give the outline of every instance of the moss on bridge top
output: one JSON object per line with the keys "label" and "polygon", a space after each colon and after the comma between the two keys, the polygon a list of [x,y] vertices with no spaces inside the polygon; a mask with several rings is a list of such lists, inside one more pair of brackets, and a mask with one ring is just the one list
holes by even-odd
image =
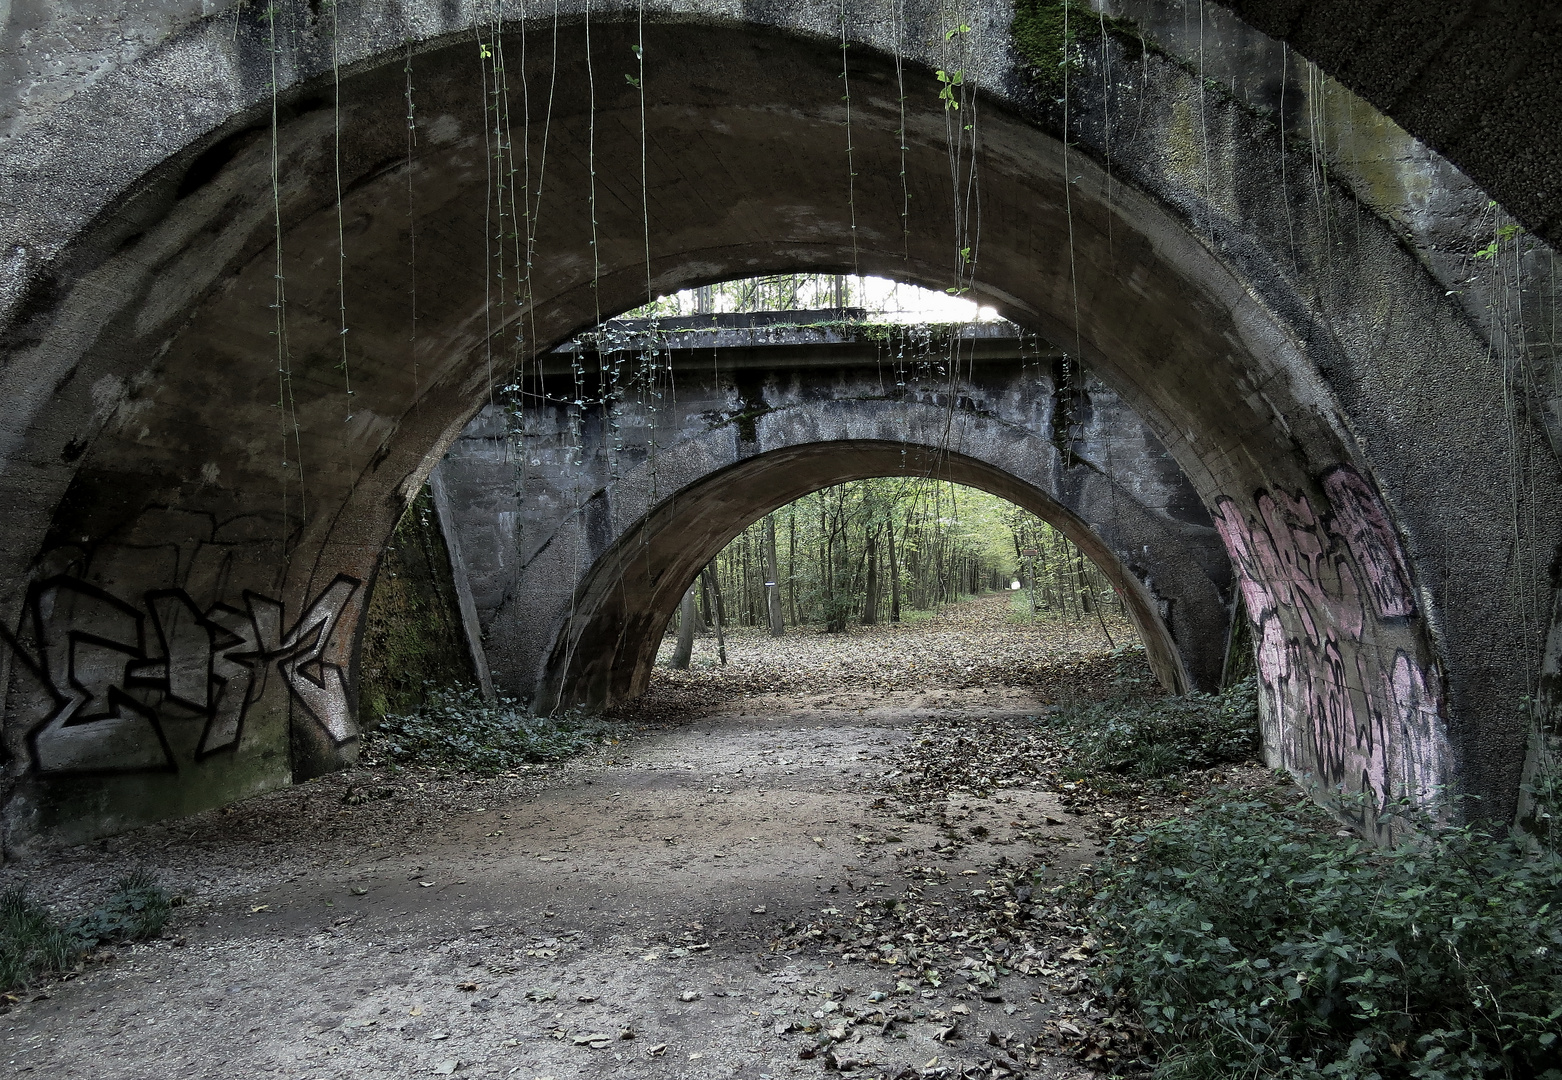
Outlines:
{"label": "moss on bridge top", "polygon": [[1016,52],[1027,66],[1030,80],[1042,90],[1060,90],[1063,84],[1063,65],[1071,60],[1070,47],[1099,40],[1105,34],[1117,37],[1127,48],[1131,61],[1143,53],[1145,44],[1140,28],[1133,21],[1106,15],[1077,0],[1016,0],[1010,31]]}

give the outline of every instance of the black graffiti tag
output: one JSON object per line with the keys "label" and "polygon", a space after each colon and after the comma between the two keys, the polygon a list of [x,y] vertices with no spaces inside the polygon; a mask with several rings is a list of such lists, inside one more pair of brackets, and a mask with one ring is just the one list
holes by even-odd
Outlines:
{"label": "black graffiti tag", "polygon": [[160,690],[165,700],[206,718],[194,756],[196,761],[238,748],[249,708],[263,696],[273,663],[297,704],[340,745],[356,735],[343,670],[324,658],[342,615],[361,582],[340,574],[286,631],[282,602],[246,591],[244,609],[216,603],[203,612],[183,590],[154,590],[143,595],[143,611],[80,579],[61,576],[36,583],[29,592],[20,627],[15,635],[0,627],[0,635],[43,687],[52,702],[46,714],[31,725],[25,738],[38,773],[109,773],[177,771],[178,762],[164,730],[164,718],[130,691]]}

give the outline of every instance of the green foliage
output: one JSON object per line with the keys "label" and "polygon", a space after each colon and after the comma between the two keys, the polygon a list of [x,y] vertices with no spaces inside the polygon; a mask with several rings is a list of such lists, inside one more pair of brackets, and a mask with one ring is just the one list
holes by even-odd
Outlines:
{"label": "green foliage", "polygon": [[1138,59],[1145,48],[1137,26],[1130,21],[1103,15],[1080,0],[1016,0],[1010,31],[1017,53],[1030,65],[1032,81],[1042,89],[1055,90],[1062,88],[1064,63],[1079,63],[1077,51],[1081,44],[1100,40],[1104,31],[1118,38],[1129,48],[1129,59]]}
{"label": "green foliage", "polygon": [[485,774],[507,771],[526,764],[559,761],[620,733],[621,727],[575,713],[545,718],[528,714],[516,702],[501,698],[497,703],[485,703],[475,688],[431,689],[424,704],[406,713],[386,715],[378,729],[368,735],[365,752],[372,758],[397,763],[448,767]]}
{"label": "green foliage", "polygon": [[62,926],[44,906],[29,900],[20,885],[0,893],[0,990],[28,985],[44,974],[72,969],[85,953],[104,944],[149,940],[162,932],[170,916],[174,900],[147,871],[138,871],[118,881],[113,892],[102,905]]}
{"label": "green foliage", "polygon": [[1079,770],[1123,774],[1143,779],[1163,777],[1194,768],[1207,768],[1220,763],[1252,760],[1259,751],[1256,683],[1249,678],[1218,694],[1191,693],[1183,696],[1149,697],[1138,694],[1065,706],[1040,718],[1043,729],[1074,751]]}
{"label": "green foliage", "polygon": [[172,913],[173,899],[148,871],[140,870],[120,880],[104,904],[71,923],[68,932],[93,946],[103,943],[147,940],[161,933]]}
{"label": "green foliage", "polygon": [[1516,224],[1509,223],[1498,226],[1495,230],[1493,240],[1485,247],[1474,253],[1473,258],[1484,260],[1493,260],[1519,235],[1523,232],[1522,227]]}
{"label": "green foliage", "polygon": [[1496,1077],[1562,1079],[1562,966],[1562,858],[1551,851],[1531,856],[1518,841],[1466,828],[1430,828],[1390,851],[1336,835],[1337,823],[1311,801],[1289,802],[1279,794],[1256,799],[1227,792],[1190,813],[1115,842],[1102,872],[1106,883],[1089,902],[1096,930],[1106,943],[1104,983],[1134,1003],[1161,1056],[1155,1075],[1163,1080],[1225,1077],[1456,1080]]}
{"label": "green foliage", "polygon": [[27,984],[44,972],[62,970],[73,965],[81,951],[78,943],[62,927],[55,923],[48,910],[29,900],[18,885],[0,893],[0,990]]}
{"label": "green foliage", "polygon": [[858,610],[857,598],[851,592],[838,591],[824,594],[819,597],[818,602],[826,632],[837,633],[844,632]]}
{"label": "green foliage", "polygon": [[941,69],[936,72],[936,77],[941,85],[939,96],[940,100],[944,102],[946,110],[958,110],[960,106],[958,95],[958,90],[963,84],[963,71],[958,69],[951,71]]}

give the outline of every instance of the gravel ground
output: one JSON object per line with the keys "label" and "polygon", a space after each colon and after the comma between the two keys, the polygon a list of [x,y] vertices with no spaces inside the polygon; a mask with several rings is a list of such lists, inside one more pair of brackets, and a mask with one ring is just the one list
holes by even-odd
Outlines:
{"label": "gravel ground", "polygon": [[[843,635],[734,633],[727,666],[658,673],[646,701],[621,715],[638,733],[564,763],[487,778],[430,770],[357,768],[217,811],[0,868],[0,886],[20,883],[64,914],[92,903],[129,869],[146,866],[184,899],[169,930],[157,941],[99,952],[80,972],[36,986],[4,1008],[0,1059],[14,1075],[117,1077],[405,1077],[433,1075],[543,1077],[817,1077],[827,1068],[865,1076],[1075,1076],[1133,1057],[1133,1031],[1090,996],[1080,974],[1094,946],[1044,891],[1077,876],[1115,826],[1172,808],[1142,795],[1090,798],[1059,775],[1065,763],[1025,720],[1059,699],[1145,683],[1142,660],[1112,656],[1098,626],[1033,629],[1008,623],[1003,596],[959,606],[924,624]],[[1259,782],[1257,770],[1230,770],[1223,778]],[[1190,790],[1223,777],[1190,778]]]}

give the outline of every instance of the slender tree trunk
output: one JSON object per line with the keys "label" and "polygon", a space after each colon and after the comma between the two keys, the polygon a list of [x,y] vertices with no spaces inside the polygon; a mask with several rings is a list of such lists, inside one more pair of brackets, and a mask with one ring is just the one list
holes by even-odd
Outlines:
{"label": "slender tree trunk", "polygon": [[796,594],[796,548],[797,528],[795,507],[789,509],[789,549],[787,583],[788,597],[792,626],[798,626],[799,622]]}
{"label": "slender tree trunk", "polygon": [[1083,554],[1076,549],[1075,554],[1075,563],[1077,587],[1081,608],[1084,613],[1092,613],[1095,609],[1094,599],[1091,593],[1091,585]]}
{"label": "slender tree trunk", "polygon": [[886,531],[888,568],[890,579],[890,623],[899,623],[901,612],[900,574],[896,556],[894,522],[892,518]]}
{"label": "slender tree trunk", "polygon": [[727,662],[724,635],[724,626],[725,622],[721,589],[718,575],[711,572],[711,568],[707,567],[701,574],[709,580],[711,592],[714,598],[714,626],[718,647],[718,655],[720,664],[725,666]]}
{"label": "slender tree trunk", "polygon": [[687,670],[690,665],[697,620],[698,620],[695,585],[692,583],[680,602],[678,634],[675,651],[671,664],[674,669]]}
{"label": "slender tree trunk", "polygon": [[710,628],[714,621],[714,610],[710,592],[709,582],[710,578],[709,567],[699,575],[699,609],[697,614],[696,631],[700,636],[704,636],[710,632]]}
{"label": "slender tree trunk", "polygon": [[766,563],[764,589],[771,636],[783,637],[784,627],[777,554],[776,531],[773,515],[767,515],[765,521],[765,531],[764,552]]}
{"label": "slender tree trunk", "polygon": [[865,559],[866,567],[865,577],[866,595],[861,622],[865,625],[875,625],[879,622],[878,605],[880,586],[878,568],[879,564],[877,546],[876,532],[869,532],[866,537]]}

